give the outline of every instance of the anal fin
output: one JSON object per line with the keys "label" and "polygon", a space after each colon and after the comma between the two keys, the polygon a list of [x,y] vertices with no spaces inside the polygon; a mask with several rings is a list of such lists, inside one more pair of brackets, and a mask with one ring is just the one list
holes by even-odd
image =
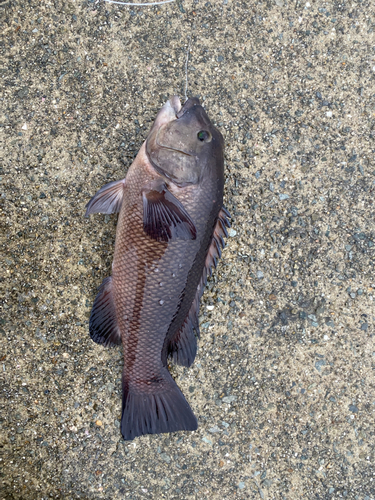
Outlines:
{"label": "anal fin", "polygon": [[89,324],[90,336],[97,343],[106,346],[112,346],[121,344],[121,334],[117,323],[115,306],[112,288],[112,276],[104,279],[99,289],[99,291],[92,308]]}

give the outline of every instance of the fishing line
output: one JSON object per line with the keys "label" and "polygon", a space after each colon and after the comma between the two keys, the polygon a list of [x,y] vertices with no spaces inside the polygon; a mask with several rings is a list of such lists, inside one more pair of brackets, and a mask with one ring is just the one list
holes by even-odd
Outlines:
{"label": "fishing line", "polygon": [[[106,2],[112,4],[122,5],[129,6],[152,6],[165,4],[174,2],[176,0],[164,0],[160,2],[139,3],[135,3],[125,2],[114,0],[103,0]],[[188,47],[186,56],[185,67],[185,103],[188,99],[187,95],[188,85],[188,65],[189,55],[191,44],[191,37],[190,35],[189,40]]]}
{"label": "fishing line", "polygon": [[140,3],[132,3],[119,1],[111,0],[103,0],[108,3],[121,5],[130,6],[135,6],[133,7],[142,6],[152,6],[165,4],[174,2],[176,0],[165,0],[160,2]]}
{"label": "fishing line", "polygon": [[190,35],[189,40],[188,47],[186,56],[185,67],[185,78],[186,76],[185,85],[185,102],[189,99],[187,98],[188,82],[188,62],[191,44],[191,37]]}

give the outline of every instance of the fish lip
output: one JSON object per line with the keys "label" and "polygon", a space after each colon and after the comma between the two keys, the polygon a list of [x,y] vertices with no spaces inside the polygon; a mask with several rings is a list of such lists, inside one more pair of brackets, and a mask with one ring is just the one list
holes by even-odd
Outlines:
{"label": "fish lip", "polygon": [[[185,113],[184,107],[186,103],[183,106],[178,96],[174,95],[166,102],[162,109],[164,110],[160,114],[161,122],[159,127],[156,133],[155,139],[155,143],[161,148],[169,150],[178,152],[187,156],[192,156],[192,155],[181,150],[168,146],[166,146],[159,142],[159,135],[165,126],[172,121],[181,117]],[[171,111],[173,111],[175,115],[173,118]]]}
{"label": "fish lip", "polygon": [[186,100],[185,102],[180,108],[176,114],[177,118],[177,119],[182,117],[189,109],[195,106],[201,106],[199,99],[197,97],[193,97]]}
{"label": "fish lip", "polygon": [[177,119],[177,116],[183,107],[179,98],[177,95],[174,95],[168,100],[166,104],[169,103],[169,104],[175,112],[176,117]]}

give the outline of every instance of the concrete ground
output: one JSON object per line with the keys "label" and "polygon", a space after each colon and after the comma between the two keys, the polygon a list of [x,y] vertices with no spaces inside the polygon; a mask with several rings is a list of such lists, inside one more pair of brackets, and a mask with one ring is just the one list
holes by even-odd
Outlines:
{"label": "concrete ground", "polygon": [[[0,105],[2,233],[1,237],[3,305],[0,328],[1,420],[2,457],[0,499],[26,499],[340,499],[373,500],[375,496],[375,372],[374,320],[375,64],[375,5],[368,1],[182,1],[156,7],[132,8],[80,0],[0,1],[1,100]],[[88,316],[98,285],[110,274],[117,217],[97,215],[84,219],[85,204],[101,185],[123,177],[141,145],[160,106],[172,94],[185,94],[185,63],[189,39],[188,94],[200,96],[210,116],[224,134],[226,145],[225,203],[234,220],[223,257],[202,299],[200,318],[202,332],[197,359],[191,369],[170,368],[200,421],[198,432],[148,436],[124,443],[120,433],[122,349],[105,349],[93,343],[88,334]]]}

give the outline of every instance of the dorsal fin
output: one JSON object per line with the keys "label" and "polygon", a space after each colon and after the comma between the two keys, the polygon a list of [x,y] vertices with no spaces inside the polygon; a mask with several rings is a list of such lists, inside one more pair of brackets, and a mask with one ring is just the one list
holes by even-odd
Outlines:
{"label": "dorsal fin", "polygon": [[217,266],[218,259],[221,257],[221,251],[225,245],[224,237],[228,237],[227,227],[228,228],[232,227],[228,219],[231,215],[229,213],[223,206],[219,213],[218,219],[214,230],[211,244],[207,253],[205,265],[201,282],[200,283],[201,289],[201,293],[203,293],[203,290],[206,285],[207,281],[207,277],[212,275],[212,268]]}
{"label": "dorsal fin", "polygon": [[199,338],[200,334],[198,317],[199,309],[199,294],[197,290],[195,298],[182,326],[171,340],[168,347],[169,355],[173,363],[183,366],[190,367],[194,360],[197,352],[197,337]]}
{"label": "dorsal fin", "polygon": [[212,241],[207,253],[205,264],[200,282],[190,309],[181,328],[179,329],[171,340],[168,347],[169,355],[174,363],[188,367],[192,364],[195,358],[197,350],[197,340],[200,336],[198,314],[199,316],[199,303],[207,282],[207,277],[212,275],[212,267],[217,265],[217,261],[221,256],[221,249],[225,247],[224,236],[228,236],[227,230],[230,226],[229,217],[231,216],[223,206],[219,213],[218,219],[213,234]]}

